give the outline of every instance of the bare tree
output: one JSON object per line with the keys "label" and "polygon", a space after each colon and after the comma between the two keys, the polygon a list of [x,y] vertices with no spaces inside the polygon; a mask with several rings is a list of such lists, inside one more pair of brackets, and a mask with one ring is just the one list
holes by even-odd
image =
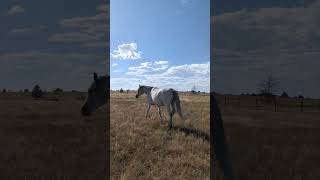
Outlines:
{"label": "bare tree", "polygon": [[277,86],[279,83],[279,81],[275,78],[274,77],[272,74],[273,73],[271,73],[267,75],[266,79],[262,80],[259,86],[259,91],[261,95],[271,96],[275,95],[275,94],[277,90]]}
{"label": "bare tree", "polygon": [[191,91],[194,95],[196,92],[196,86],[194,85],[191,90]]}
{"label": "bare tree", "polygon": [[277,87],[279,83],[279,81],[274,77],[272,73],[268,73],[266,77],[259,85],[259,92],[261,96],[264,96],[267,103],[270,103],[275,95],[277,91]]}

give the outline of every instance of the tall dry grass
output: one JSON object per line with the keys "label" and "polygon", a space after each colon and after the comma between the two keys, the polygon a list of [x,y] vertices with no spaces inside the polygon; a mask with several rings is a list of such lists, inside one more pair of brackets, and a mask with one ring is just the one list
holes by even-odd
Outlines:
{"label": "tall dry grass", "polygon": [[206,138],[210,130],[210,124],[209,119],[210,115],[209,96],[191,95],[193,96],[181,95],[180,99],[182,103],[182,110],[188,114],[185,125],[189,130],[179,129],[183,121],[175,114],[173,122],[176,128],[169,130],[168,125],[168,115],[164,107],[162,113],[164,120],[164,124],[160,126],[160,121],[156,107],[151,107],[148,119],[144,119],[147,105],[145,95],[136,100],[134,93],[119,93],[113,92],[111,95],[111,108],[110,112],[111,122],[111,179],[209,179],[210,157],[210,142]]}
{"label": "tall dry grass", "polygon": [[[237,176],[239,180],[315,180],[320,179],[320,168],[319,164],[320,158],[320,130],[320,112],[311,112],[285,111],[275,112],[268,107],[257,110],[253,107],[239,106],[237,104],[225,105],[222,98],[220,102],[226,135],[229,145],[234,168]],[[251,102],[250,98],[246,100],[243,96],[241,101],[247,104]],[[217,179],[222,180],[221,174]]]}
{"label": "tall dry grass", "polygon": [[0,96],[0,179],[84,179],[105,179],[107,162],[106,155],[107,150],[106,143],[106,108],[101,109],[89,120],[83,119],[80,114],[80,109],[83,102],[80,97],[86,94],[76,93],[64,93],[57,96],[48,94],[45,99],[39,100],[34,100],[29,93],[7,93]]}

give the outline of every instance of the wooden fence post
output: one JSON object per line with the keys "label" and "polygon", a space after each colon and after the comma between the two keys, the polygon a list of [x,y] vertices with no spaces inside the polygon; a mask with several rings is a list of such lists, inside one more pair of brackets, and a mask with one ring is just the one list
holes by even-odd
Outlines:
{"label": "wooden fence post", "polygon": [[277,101],[275,97],[274,102],[274,109],[276,113],[277,111]]}
{"label": "wooden fence post", "polygon": [[302,113],[303,111],[303,100],[301,100],[300,103],[300,109]]}
{"label": "wooden fence post", "polygon": [[310,100],[312,101],[312,110],[314,111],[316,107],[315,104],[316,104],[314,99]]}
{"label": "wooden fence post", "polygon": [[225,94],[225,105],[227,105],[227,96]]}

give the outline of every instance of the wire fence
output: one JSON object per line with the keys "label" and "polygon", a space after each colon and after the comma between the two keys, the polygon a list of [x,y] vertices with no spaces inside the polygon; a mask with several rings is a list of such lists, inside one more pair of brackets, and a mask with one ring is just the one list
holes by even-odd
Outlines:
{"label": "wire fence", "polygon": [[226,95],[218,95],[217,98],[219,105],[223,106],[244,107],[251,109],[260,110],[268,110],[276,112],[292,111],[307,112],[320,112],[320,100],[318,99],[309,99],[295,98],[273,97],[272,99],[268,99],[264,97],[260,96],[246,96]]}

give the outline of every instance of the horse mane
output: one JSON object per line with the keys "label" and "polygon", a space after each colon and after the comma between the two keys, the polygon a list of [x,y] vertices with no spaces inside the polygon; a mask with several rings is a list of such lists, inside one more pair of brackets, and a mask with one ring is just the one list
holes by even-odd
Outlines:
{"label": "horse mane", "polygon": [[158,87],[154,87],[145,85],[141,85],[141,87],[148,89],[156,88]]}
{"label": "horse mane", "polygon": [[110,75],[106,73],[106,74],[99,76],[100,77],[105,78],[109,78],[110,76]]}

